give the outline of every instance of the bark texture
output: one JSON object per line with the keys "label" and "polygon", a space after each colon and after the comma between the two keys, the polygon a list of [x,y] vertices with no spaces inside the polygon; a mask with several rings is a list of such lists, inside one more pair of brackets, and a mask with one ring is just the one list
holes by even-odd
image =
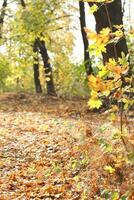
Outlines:
{"label": "bark texture", "polygon": [[23,8],[27,7],[26,6],[26,5],[24,0],[20,0],[20,2]]}
{"label": "bark texture", "polygon": [[[123,23],[123,16],[122,5],[121,0],[114,0],[113,2],[105,4],[97,3],[97,4],[99,7],[98,11],[94,13],[94,15],[96,22],[96,30],[98,34],[103,28],[109,27],[112,31],[115,31],[114,25],[122,25]],[[128,48],[127,46],[125,37],[123,38],[121,38],[119,42],[116,44],[112,43],[112,44],[107,45],[106,50],[108,52],[104,53],[103,54],[103,62],[105,63],[110,59],[108,58],[113,58],[117,59],[117,57],[121,57],[121,52],[125,52],[124,53],[126,56],[128,53]],[[89,1],[89,6],[91,6],[94,4],[90,2]]]}
{"label": "bark texture", "polygon": [[88,47],[89,49],[89,42],[87,38],[86,33],[84,29],[85,27],[86,29],[86,23],[85,10],[85,6],[83,1],[79,1],[79,5],[80,17],[80,22],[81,32],[83,40],[84,50],[84,61],[86,70],[87,76],[91,74],[92,72],[91,62]]}
{"label": "bark texture", "polygon": [[[56,95],[55,89],[54,86],[52,71],[52,67],[51,66],[49,57],[45,42],[40,40],[40,38],[36,38],[34,43],[34,47],[36,43],[36,50],[41,54],[44,66],[45,75],[47,82],[46,80],[47,90],[47,94],[50,95]],[[34,64],[34,71],[35,69],[36,71],[36,78],[37,78],[39,82],[39,65],[37,67],[37,65],[35,66]],[[20,0],[20,2],[23,8],[27,7],[26,6],[26,5],[24,0]],[[35,71],[34,72],[34,79],[35,77]],[[37,80],[34,80],[36,83],[37,81]],[[39,85],[40,84],[38,83],[38,87]],[[35,86],[36,88],[36,85]]]}
{"label": "bark texture", "polygon": [[5,10],[7,6],[7,0],[4,0],[2,6],[0,16],[0,40],[2,37],[2,29],[4,22],[5,15],[5,13],[6,15]]}
{"label": "bark texture", "polygon": [[48,81],[46,81],[47,89],[47,94],[50,95],[56,95],[55,89],[54,86],[53,78],[52,73],[52,68],[50,62],[50,60],[46,46],[44,41],[42,41],[39,39],[37,39],[37,43],[40,50],[41,55],[43,60],[44,67],[46,80]]}
{"label": "bark texture", "polygon": [[[34,80],[36,93],[42,93],[42,89],[39,77],[39,60],[38,55],[34,55],[34,62],[33,66],[34,74]],[[33,47],[33,52],[37,54],[38,54],[38,52],[37,41],[35,40]]]}

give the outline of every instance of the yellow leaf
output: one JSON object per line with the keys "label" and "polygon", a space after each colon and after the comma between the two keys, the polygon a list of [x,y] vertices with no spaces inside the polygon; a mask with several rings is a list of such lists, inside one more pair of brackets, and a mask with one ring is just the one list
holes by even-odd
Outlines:
{"label": "yellow leaf", "polygon": [[92,14],[98,10],[98,7],[95,3],[94,5],[90,7],[89,13]]}
{"label": "yellow leaf", "polygon": [[97,98],[98,97],[98,93],[96,91],[92,90],[91,92],[91,96],[94,98]]}
{"label": "yellow leaf", "polygon": [[116,121],[117,119],[117,115],[115,113],[111,113],[110,118],[111,121]]}
{"label": "yellow leaf", "polygon": [[91,98],[88,102],[88,104],[91,110],[92,109],[97,108],[97,109],[101,107],[102,103],[100,99],[95,98]]}
{"label": "yellow leaf", "polygon": [[106,166],[104,167],[105,171],[106,171],[111,174],[112,174],[116,171],[115,170],[113,167],[109,166]]}

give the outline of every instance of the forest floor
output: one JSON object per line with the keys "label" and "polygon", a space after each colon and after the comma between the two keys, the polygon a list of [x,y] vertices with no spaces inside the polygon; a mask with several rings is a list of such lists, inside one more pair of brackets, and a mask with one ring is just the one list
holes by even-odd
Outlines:
{"label": "forest floor", "polygon": [[[118,119],[112,123],[109,118],[107,113],[100,114],[89,111],[87,105],[87,101],[76,98],[72,100],[69,100],[39,96],[28,94],[5,94],[0,96],[0,200],[40,200],[38,199],[49,200],[53,199],[56,200],[100,200],[106,199],[115,200],[125,200],[127,195],[129,200],[134,199],[134,168],[131,162],[126,161],[126,151],[120,141],[110,139],[113,133],[119,125]],[[128,117],[129,127],[131,132],[127,141],[128,148],[132,148],[134,144],[133,125],[133,119]]]}

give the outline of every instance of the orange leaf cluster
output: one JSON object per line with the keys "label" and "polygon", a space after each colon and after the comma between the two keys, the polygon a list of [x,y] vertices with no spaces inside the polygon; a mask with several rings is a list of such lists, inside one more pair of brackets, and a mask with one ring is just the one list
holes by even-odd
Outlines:
{"label": "orange leaf cluster", "polygon": [[87,34],[88,39],[94,40],[98,45],[104,43],[102,44],[107,44],[110,38],[110,29],[108,28],[104,28],[106,29],[102,29],[102,32],[101,30],[99,34],[98,34],[91,30],[87,29],[85,29],[85,30]]}
{"label": "orange leaf cluster", "polygon": [[106,86],[104,82],[103,84],[103,80],[102,82],[101,78],[97,77],[93,76],[95,75],[90,75],[88,79],[89,81],[89,87],[93,89],[93,90],[98,92],[101,91],[105,91],[106,90]]}
{"label": "orange leaf cluster", "polygon": [[128,69],[128,66],[123,66],[123,67],[117,63],[114,59],[109,59],[109,61],[106,65],[106,68],[110,71],[118,75],[120,75],[126,73],[127,73]]}

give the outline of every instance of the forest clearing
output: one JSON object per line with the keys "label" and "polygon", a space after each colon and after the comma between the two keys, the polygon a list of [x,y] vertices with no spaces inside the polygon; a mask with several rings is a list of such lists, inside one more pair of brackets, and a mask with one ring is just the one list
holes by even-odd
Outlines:
{"label": "forest clearing", "polygon": [[134,0],[35,0],[0,0],[0,200],[123,200],[134,200],[134,11]]}

